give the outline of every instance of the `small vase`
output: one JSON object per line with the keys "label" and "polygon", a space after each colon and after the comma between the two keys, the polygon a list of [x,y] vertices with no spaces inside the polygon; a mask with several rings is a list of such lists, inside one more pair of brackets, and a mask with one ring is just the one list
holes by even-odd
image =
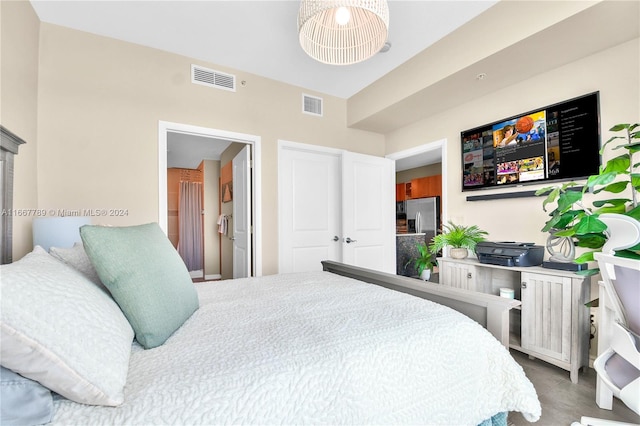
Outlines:
{"label": "small vase", "polygon": [[450,256],[455,259],[462,259],[466,258],[468,254],[468,250],[465,248],[455,248],[451,247],[449,252]]}
{"label": "small vase", "polygon": [[430,279],[431,271],[432,270],[428,269],[425,268],[420,275],[420,278],[425,281],[427,281]]}

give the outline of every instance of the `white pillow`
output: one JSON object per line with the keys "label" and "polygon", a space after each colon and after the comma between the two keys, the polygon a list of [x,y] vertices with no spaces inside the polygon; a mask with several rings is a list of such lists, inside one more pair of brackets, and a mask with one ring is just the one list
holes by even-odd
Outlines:
{"label": "white pillow", "polygon": [[1,340],[0,359],[3,366],[35,381],[71,400],[85,404],[114,406],[122,404],[133,335],[133,330],[116,303],[106,294],[79,272],[52,257],[38,245],[35,250],[13,264],[0,266],[1,318],[0,324]]}
{"label": "white pillow", "polygon": [[104,290],[108,292],[108,290],[102,283],[81,242],[76,242],[73,247],[69,248],[51,247],[49,250],[49,254],[82,273],[93,282]]}

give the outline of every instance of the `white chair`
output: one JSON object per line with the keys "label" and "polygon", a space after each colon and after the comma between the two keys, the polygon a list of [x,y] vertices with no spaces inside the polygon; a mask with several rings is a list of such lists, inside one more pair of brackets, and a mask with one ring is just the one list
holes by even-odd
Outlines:
{"label": "white chair", "polygon": [[[609,237],[601,253],[593,255],[598,263],[602,278],[600,285],[600,299],[598,356],[593,364],[597,374],[596,395],[596,402],[599,407],[605,409],[612,409],[614,395],[633,411],[640,415],[640,260],[631,259],[614,256],[615,251],[632,247],[640,243],[640,222],[628,216],[616,214],[602,214],[599,218],[607,224]],[[580,425],[618,425],[626,423],[582,417]]]}
{"label": "white chair", "polygon": [[[599,253],[595,255],[599,265],[606,294],[607,301],[613,308],[613,319],[608,330],[602,330],[610,333],[605,337],[608,341],[608,348],[600,352],[594,363],[600,385],[604,385],[618,398],[633,411],[640,415],[640,261],[618,257],[609,254]],[[601,408],[611,408],[608,400],[596,401]],[[604,336],[601,331],[600,337]]]}

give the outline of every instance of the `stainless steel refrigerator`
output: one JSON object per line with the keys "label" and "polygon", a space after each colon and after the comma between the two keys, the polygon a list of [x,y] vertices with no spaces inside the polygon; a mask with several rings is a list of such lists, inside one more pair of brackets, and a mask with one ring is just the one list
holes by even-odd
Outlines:
{"label": "stainless steel refrigerator", "polygon": [[435,235],[440,227],[440,197],[425,198],[406,200],[405,209],[409,233],[425,233],[427,237],[427,243]]}

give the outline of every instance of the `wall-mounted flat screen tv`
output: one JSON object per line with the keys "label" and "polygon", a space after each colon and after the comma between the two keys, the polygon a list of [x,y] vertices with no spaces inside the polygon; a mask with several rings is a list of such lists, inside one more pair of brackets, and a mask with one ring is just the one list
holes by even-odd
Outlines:
{"label": "wall-mounted flat screen tv", "polygon": [[571,180],[585,178],[593,174],[597,174],[601,159],[599,154],[600,144],[599,92],[589,94],[483,125],[472,129],[461,132],[462,156],[462,191],[543,183],[550,181]]}

